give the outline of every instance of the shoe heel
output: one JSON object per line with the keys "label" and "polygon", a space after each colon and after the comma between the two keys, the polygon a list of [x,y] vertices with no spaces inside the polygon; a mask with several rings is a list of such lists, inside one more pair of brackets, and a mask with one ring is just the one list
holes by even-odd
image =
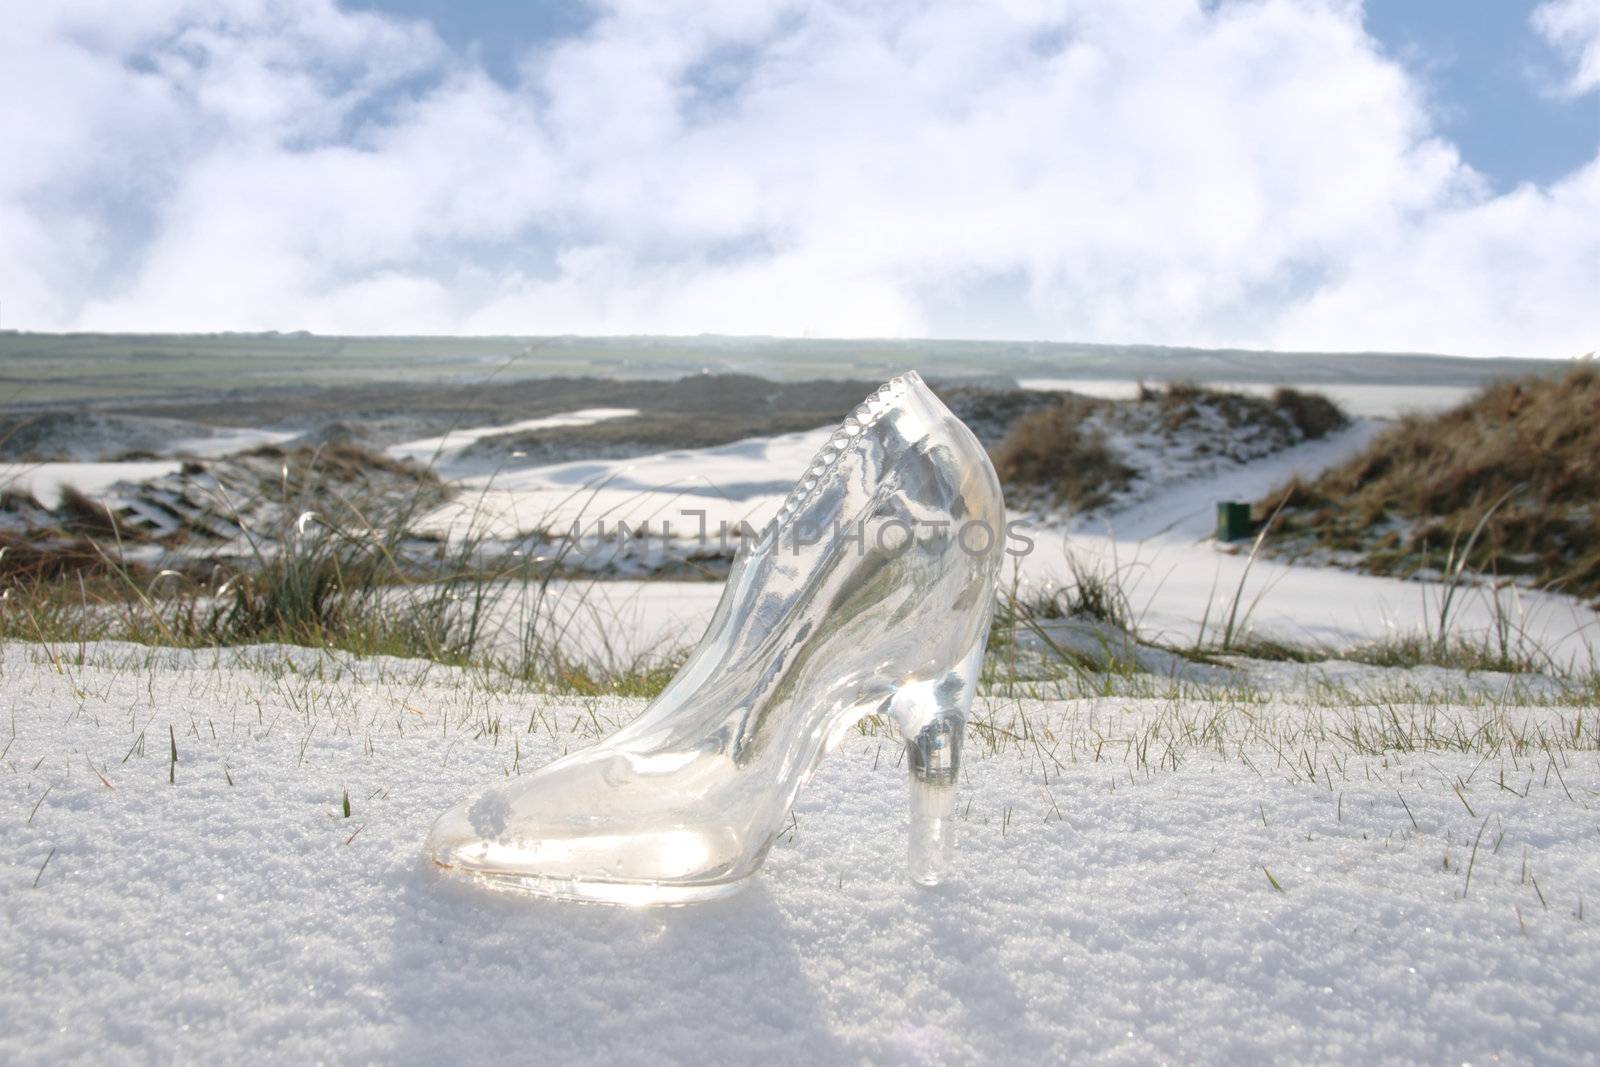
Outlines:
{"label": "shoe heel", "polygon": [[959,719],[943,718],[925,727],[914,739],[907,742],[910,803],[908,862],[908,876],[915,885],[936,886],[946,879],[954,850],[955,802],[965,715]]}
{"label": "shoe heel", "polygon": [[984,648],[981,643],[962,665],[937,681],[914,683],[899,690],[890,708],[905,740],[909,786],[908,876],[915,885],[934,886],[946,880],[954,850],[955,808],[963,738]]}

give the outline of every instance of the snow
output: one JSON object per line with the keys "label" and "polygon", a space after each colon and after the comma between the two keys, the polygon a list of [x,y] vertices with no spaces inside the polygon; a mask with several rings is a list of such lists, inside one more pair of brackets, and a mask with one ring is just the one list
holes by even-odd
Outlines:
{"label": "snow", "polygon": [[[92,499],[121,499],[114,488],[121,483],[132,485],[173,474],[183,465],[178,459],[27,462],[0,465],[0,487],[31,491],[43,506],[54,508],[60,505],[62,486],[73,486]],[[163,454],[215,458],[263,445],[283,443],[294,438],[295,433],[251,428],[207,428],[206,435],[171,440],[161,450]],[[118,450],[116,441],[106,438],[95,449],[112,453]]]}
{"label": "snow", "polygon": [[[1600,953],[1597,753],[1353,752],[1330,736],[1313,746],[1284,741],[1317,717],[1359,716],[1363,709],[1164,700],[982,701],[980,715],[1015,733],[1026,720],[1047,743],[992,748],[975,732],[969,740],[955,884],[930,892],[903,882],[904,795],[893,741],[856,733],[823,764],[750,891],[728,901],[682,909],[634,910],[562,904],[484,892],[426,867],[419,846],[432,817],[475,784],[527,770],[637,712],[639,701],[548,699],[459,671],[394,660],[346,661],[283,648],[201,653],[9,644],[1,648],[0,739],[0,1060],[11,1062],[577,1061],[746,1062],[1276,1061],[1591,1062],[1600,1046]],[[1228,723],[1226,743],[1198,748],[1159,733],[1178,758],[1140,764],[1128,740],[1185,715]],[[1435,714],[1571,733],[1575,708],[1432,707]],[[169,725],[180,754],[169,785]]]}
{"label": "snow", "polygon": [[[758,530],[774,516],[796,479],[832,431],[824,429],[749,439],[711,448],[678,450],[628,459],[595,459],[466,475],[453,480],[458,489],[454,499],[419,519],[414,528],[451,539],[486,537],[497,550],[513,544],[533,556],[560,553],[565,564],[649,577],[666,567],[708,556],[732,557],[744,522]],[[657,594],[644,587],[638,594],[653,599]]]}
{"label": "snow", "polygon": [[386,451],[395,458],[413,460],[428,466],[436,462],[448,462],[473,443],[484,438],[545,429],[588,425],[609,419],[638,415],[636,409],[593,408],[552,416],[530,419],[511,424],[453,429],[443,435],[405,442],[391,446]]}
{"label": "snow", "polygon": [[509,536],[538,525],[565,532],[575,520],[586,527],[598,522],[628,521],[635,528],[647,522],[659,530],[664,521],[681,533],[698,535],[703,511],[708,537],[714,539],[725,522],[731,530],[742,520],[757,525],[775,511],[802,471],[831,433],[832,426],[812,431],[749,439],[705,449],[684,449],[627,459],[594,459],[482,474],[459,479],[460,499],[424,521],[436,527],[474,523],[485,532]]}
{"label": "snow", "polygon": [[73,486],[91,498],[101,499],[110,495],[113,486],[121,482],[136,482],[168,475],[180,469],[180,462],[172,460],[72,462],[49,462],[17,464],[0,467],[0,487],[29,491],[47,508],[59,507],[63,486]]}
{"label": "snow", "polygon": [[543,588],[513,581],[498,585],[483,599],[483,638],[487,650],[515,659],[528,632],[558,635],[564,653],[589,664],[623,667],[651,657],[659,659],[692,646],[702,634],[724,590],[721,582],[654,579],[646,581],[554,579]]}

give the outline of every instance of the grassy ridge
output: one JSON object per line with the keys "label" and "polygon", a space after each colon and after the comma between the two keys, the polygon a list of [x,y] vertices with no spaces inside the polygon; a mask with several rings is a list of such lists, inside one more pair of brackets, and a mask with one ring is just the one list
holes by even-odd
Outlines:
{"label": "grassy ridge", "polygon": [[1256,506],[1262,518],[1281,508],[1272,543],[1281,554],[1329,551],[1376,573],[1406,575],[1445,569],[1466,554],[1466,566],[1487,576],[1522,576],[1539,586],[1588,598],[1600,598],[1600,369],[1585,360],[1557,379],[1526,377],[1491,384],[1467,402],[1442,414],[1406,416],[1376,438],[1364,452],[1312,479],[1290,481]]}
{"label": "grassy ridge", "polygon": [[1082,513],[1103,506],[1142,473],[1128,463],[1111,439],[1110,432],[1161,435],[1171,442],[1187,432],[1195,452],[1227,455],[1242,442],[1257,454],[1320,438],[1349,424],[1341,408],[1321,395],[1281,387],[1269,398],[1177,381],[1158,389],[1141,384],[1136,398],[1129,403],[1064,393],[1058,405],[1021,414],[991,453],[997,472],[1016,503],[1040,502]]}

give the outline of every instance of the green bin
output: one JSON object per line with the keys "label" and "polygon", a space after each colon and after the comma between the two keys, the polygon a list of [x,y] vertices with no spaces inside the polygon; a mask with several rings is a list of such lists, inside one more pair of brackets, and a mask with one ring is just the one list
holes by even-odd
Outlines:
{"label": "green bin", "polygon": [[1251,504],[1242,502],[1230,501],[1220,501],[1217,506],[1217,524],[1216,537],[1219,542],[1232,542],[1252,536]]}

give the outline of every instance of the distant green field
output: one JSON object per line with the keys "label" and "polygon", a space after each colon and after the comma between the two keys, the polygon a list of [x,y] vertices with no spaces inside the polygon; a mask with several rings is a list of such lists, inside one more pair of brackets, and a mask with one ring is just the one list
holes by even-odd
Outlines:
{"label": "distant green field", "polygon": [[55,404],[76,401],[154,399],[273,387],[488,381],[570,375],[613,377],[676,377],[705,370],[749,373],[777,379],[881,378],[911,367],[942,376],[1005,375],[1017,377],[1337,383],[1472,385],[1509,374],[1562,372],[1566,361],[1465,358],[1422,354],[1293,353],[1072,343],[921,340],[830,340],[718,337],[346,337],[285,334],[140,335],[136,334],[44,334],[0,332],[0,406]]}

